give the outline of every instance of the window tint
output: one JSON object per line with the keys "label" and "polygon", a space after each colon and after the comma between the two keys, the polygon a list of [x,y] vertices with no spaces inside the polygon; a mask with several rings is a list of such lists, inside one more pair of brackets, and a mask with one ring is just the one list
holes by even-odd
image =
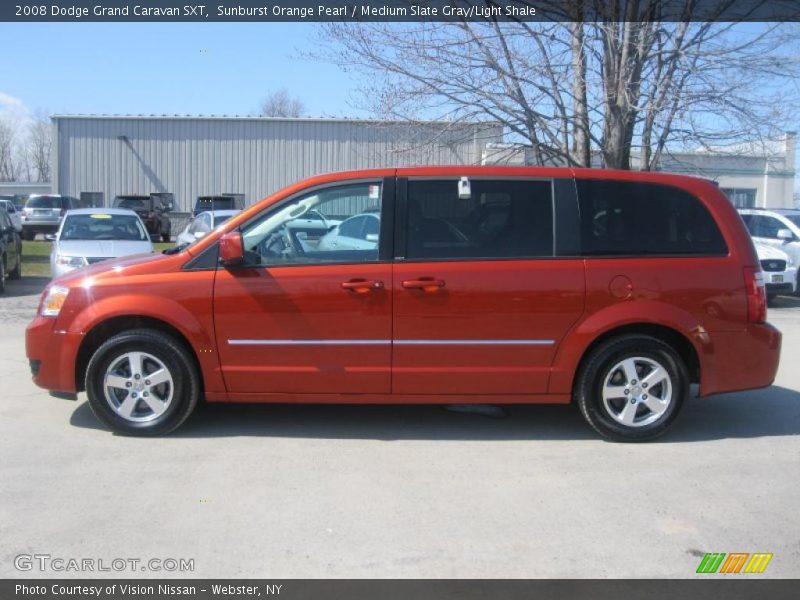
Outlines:
{"label": "window tint", "polygon": [[576,183],[579,197],[582,252],[589,255],[718,255],[727,253],[725,242],[712,217],[701,202],[686,192],[669,186],[647,183],[589,180],[578,179]]}
{"label": "window tint", "polygon": [[360,235],[365,217],[359,216],[343,222],[339,228],[339,235],[344,237],[357,238],[361,237]]}
{"label": "window tint", "polygon": [[775,239],[778,239],[777,232],[787,227],[777,219],[773,217],[762,215],[752,215],[751,220],[751,224],[749,227],[752,236]]}
{"label": "window tint", "polygon": [[552,184],[548,181],[504,180],[486,180],[474,179],[470,181],[471,193],[469,199],[459,198],[457,179],[445,180],[409,180],[408,187],[407,249],[406,257],[410,259],[477,258],[511,258],[553,256],[553,225]]}
{"label": "window tint", "polygon": [[30,208],[49,209],[62,208],[62,198],[54,196],[36,196],[29,199],[26,206]]}
{"label": "window tint", "polygon": [[[364,262],[377,261],[379,245],[378,234],[367,239],[363,234],[365,219],[370,218],[379,223],[379,214],[381,203],[381,185],[377,183],[357,183],[326,188],[301,196],[276,208],[269,209],[259,218],[242,229],[247,263],[263,265]],[[326,220],[314,218],[321,215]],[[361,214],[370,211],[370,215]],[[378,227],[374,233],[379,234]]]}

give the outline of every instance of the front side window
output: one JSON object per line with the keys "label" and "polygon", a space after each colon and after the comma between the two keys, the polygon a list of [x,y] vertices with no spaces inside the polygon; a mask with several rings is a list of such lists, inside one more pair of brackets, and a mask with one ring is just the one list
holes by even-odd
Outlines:
{"label": "front side window", "polygon": [[553,256],[553,220],[552,185],[550,181],[473,179],[469,183],[469,197],[459,193],[459,180],[409,180],[408,187],[406,259],[492,259]]}
{"label": "front side window", "polygon": [[357,263],[378,261],[379,231],[369,236],[363,235],[365,218],[372,218],[379,222],[382,193],[381,185],[376,182],[364,182],[325,188],[305,194],[275,208],[269,209],[255,221],[246,225],[242,231],[247,265],[279,265],[330,263]]}
{"label": "front side window", "polygon": [[655,255],[727,255],[726,244],[713,218],[701,202],[685,191],[666,185],[625,181],[593,180],[578,179],[576,183],[579,199],[582,253],[586,255],[604,256]]}

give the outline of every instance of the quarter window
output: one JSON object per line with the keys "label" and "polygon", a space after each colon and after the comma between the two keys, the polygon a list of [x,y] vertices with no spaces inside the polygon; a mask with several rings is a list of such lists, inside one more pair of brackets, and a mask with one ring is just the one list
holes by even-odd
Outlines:
{"label": "quarter window", "polygon": [[714,220],[703,204],[687,192],[669,186],[647,183],[580,179],[576,181],[579,198],[582,252],[587,255],[718,255],[727,254],[726,244]]}
{"label": "quarter window", "polygon": [[459,197],[459,180],[409,180],[408,187],[406,259],[474,259],[478,258],[497,259],[553,256],[553,222],[552,185],[550,181],[513,180],[471,180],[469,198]]}
{"label": "quarter window", "polygon": [[[332,263],[357,263],[377,261],[379,248],[379,219],[382,196],[381,184],[375,182],[344,185],[322,189],[301,196],[268,211],[254,222],[246,226],[242,230],[247,264],[258,265],[278,265]],[[363,235],[365,219],[375,220],[375,235]]]}

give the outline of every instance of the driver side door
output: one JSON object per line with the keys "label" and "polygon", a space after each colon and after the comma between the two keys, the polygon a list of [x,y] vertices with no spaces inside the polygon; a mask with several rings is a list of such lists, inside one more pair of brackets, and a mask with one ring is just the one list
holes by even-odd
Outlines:
{"label": "driver side door", "polygon": [[269,394],[375,394],[390,393],[391,329],[391,219],[387,219],[371,249],[319,248],[317,241],[300,235],[292,223],[313,209],[342,221],[370,209],[392,214],[394,195],[394,178],[381,180],[342,182],[306,191],[270,207],[241,227],[246,259],[244,266],[218,269],[215,281],[214,296],[215,328],[221,366],[227,388],[233,400],[267,400]]}

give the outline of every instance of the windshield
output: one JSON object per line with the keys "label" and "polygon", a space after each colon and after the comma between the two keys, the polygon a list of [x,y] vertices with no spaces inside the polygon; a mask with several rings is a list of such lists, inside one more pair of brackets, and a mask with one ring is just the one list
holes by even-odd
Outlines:
{"label": "windshield", "polygon": [[145,210],[149,209],[149,199],[137,198],[116,198],[114,202],[115,207],[132,209],[133,210]]}
{"label": "windshield", "polygon": [[62,206],[62,201],[60,197],[42,196],[38,197],[32,197],[27,201],[26,207],[31,208],[35,208],[52,209],[56,208],[60,209]]}
{"label": "windshield", "polygon": [[147,234],[138,217],[131,215],[121,215],[102,213],[92,214],[70,215],[65,220],[60,238],[61,241],[82,240],[113,240],[136,241],[148,241]]}

